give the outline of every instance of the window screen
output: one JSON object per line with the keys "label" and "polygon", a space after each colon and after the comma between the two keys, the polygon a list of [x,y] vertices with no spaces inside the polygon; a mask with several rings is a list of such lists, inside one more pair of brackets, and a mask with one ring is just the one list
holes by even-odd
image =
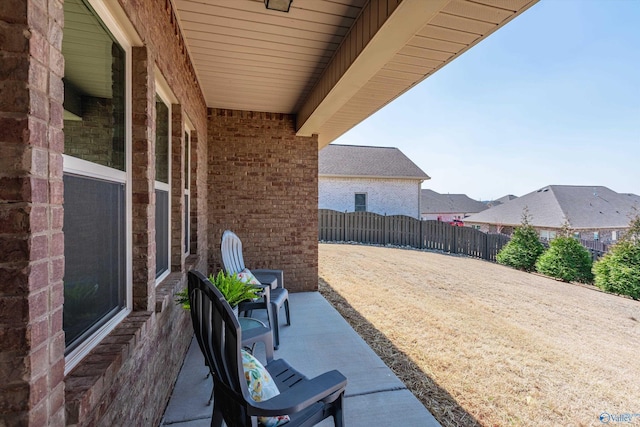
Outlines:
{"label": "window screen", "polygon": [[169,226],[168,219],[169,195],[168,191],[159,190],[155,190],[156,200],[156,206],[155,210],[156,214],[156,278],[160,277],[163,273],[169,269],[169,256],[168,252],[169,242]]}
{"label": "window screen", "polygon": [[355,211],[357,212],[362,211],[366,211],[366,194],[364,193],[356,193],[355,196]]}
{"label": "window screen", "polygon": [[125,256],[125,184],[72,175],[64,175],[65,196],[64,207],[65,262],[63,322],[65,334],[65,340],[68,352],[81,342],[82,338],[91,334],[125,306],[126,301]]}

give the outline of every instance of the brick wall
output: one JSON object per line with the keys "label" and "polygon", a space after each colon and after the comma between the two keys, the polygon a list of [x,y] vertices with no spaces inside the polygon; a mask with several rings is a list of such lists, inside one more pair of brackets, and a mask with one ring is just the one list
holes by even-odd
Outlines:
{"label": "brick wall", "polygon": [[210,109],[208,122],[209,214],[211,250],[210,268],[216,270],[220,268],[220,240],[223,230],[232,229],[243,241],[244,260],[248,268],[274,268],[284,270],[286,287],[292,291],[307,291],[317,289],[317,272],[318,264],[317,231],[318,151],[316,137],[296,137],[293,116],[271,113]]}
{"label": "brick wall", "polygon": [[353,212],[355,208],[355,193],[367,193],[367,211],[383,215],[404,215],[419,218],[420,208],[419,204],[420,196],[420,180],[359,178],[349,178],[319,177],[319,189],[318,208],[323,209],[331,209],[343,212]]}
{"label": "brick wall", "polygon": [[0,425],[64,425],[64,335],[62,329],[64,246],[62,231],[62,207],[63,93],[62,77],[64,72],[61,48],[63,15],[61,2],[55,0],[45,1],[0,1],[0,249],[0,386]]}
{"label": "brick wall", "polygon": [[[206,168],[206,107],[171,8],[165,8],[167,2],[151,2],[141,7],[137,2],[119,1],[122,7],[145,45],[132,48],[133,82],[132,122],[133,262],[133,289],[134,311],[71,372],[65,377],[67,422],[76,425],[158,425],[192,335],[189,315],[173,303],[173,294],[186,284],[184,272],[192,267],[205,272],[208,255],[206,200],[207,173]],[[183,121],[189,118],[195,129],[192,133],[192,194],[193,200],[191,214],[194,219],[192,231],[194,254],[185,260],[172,249],[172,273],[159,286],[155,285],[155,197],[154,193],[155,161],[155,71],[162,74],[178,103],[172,106],[172,146],[171,160],[172,179],[180,181],[185,177],[180,163],[184,152],[183,135],[177,132],[183,129]],[[172,240],[183,242],[182,209],[181,186],[172,190]]]}

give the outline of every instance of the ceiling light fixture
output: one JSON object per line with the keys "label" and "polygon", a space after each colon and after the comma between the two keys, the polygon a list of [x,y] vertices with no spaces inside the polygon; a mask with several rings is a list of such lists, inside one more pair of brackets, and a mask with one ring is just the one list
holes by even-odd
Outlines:
{"label": "ceiling light fixture", "polygon": [[292,2],[294,0],[264,0],[265,6],[266,8],[270,10],[274,10],[283,12],[288,13]]}

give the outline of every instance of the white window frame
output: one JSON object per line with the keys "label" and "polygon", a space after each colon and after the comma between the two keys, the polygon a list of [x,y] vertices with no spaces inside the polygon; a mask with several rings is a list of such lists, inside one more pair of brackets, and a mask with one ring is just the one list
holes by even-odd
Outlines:
{"label": "white window frame", "polygon": [[125,183],[125,252],[126,256],[125,269],[126,307],[108,321],[65,356],[65,365],[64,374],[66,375],[121,322],[132,312],[132,188],[131,164],[132,94],[132,46],[142,44],[141,40],[136,35],[122,10],[103,0],[88,0],[89,4],[93,9],[97,16],[109,30],[125,53],[125,171],[112,168],[101,165],[68,155],[63,154],[63,171],[68,174],[103,179],[110,182]]}
{"label": "white window frame", "polygon": [[184,163],[182,169],[186,169],[185,186],[183,190],[186,216],[184,219],[183,226],[186,225],[185,230],[186,236],[184,236],[187,242],[186,249],[182,252],[185,258],[190,255],[191,251],[190,246],[191,248],[191,223],[190,219],[191,205],[192,202],[190,193],[191,183],[191,134],[194,129],[190,121],[186,118],[184,132],[188,138],[184,141],[185,151]]}
{"label": "white window frame", "polygon": [[[171,273],[171,255],[172,229],[171,225],[172,211],[172,195],[171,191],[172,175],[172,104],[176,103],[175,98],[166,82],[156,67],[155,77],[156,83],[156,94],[168,108],[168,125],[167,129],[168,135],[167,159],[168,177],[168,183],[161,182],[154,179],[154,190],[166,191],[168,195],[168,210],[167,215],[168,225],[168,238],[166,250],[168,257],[168,263],[167,270],[156,278],[155,285],[157,286]],[[156,252],[162,249],[156,247]]]}
{"label": "white window frame", "polygon": [[356,205],[355,200],[358,195],[364,195],[365,199],[364,210],[364,212],[367,212],[368,204],[368,194],[365,192],[356,192],[354,195],[354,212],[361,212],[356,210]]}

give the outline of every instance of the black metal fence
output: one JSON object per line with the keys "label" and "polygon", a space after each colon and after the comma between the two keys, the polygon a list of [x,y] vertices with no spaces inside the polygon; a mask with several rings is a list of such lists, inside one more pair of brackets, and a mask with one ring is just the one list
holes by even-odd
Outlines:
{"label": "black metal fence", "polygon": [[509,240],[508,236],[500,234],[489,234],[467,227],[460,227],[452,226],[445,222],[429,220],[421,220],[403,215],[385,216],[368,212],[353,212],[347,213],[324,209],[319,209],[319,240],[332,242],[343,241],[349,241],[372,244],[406,246],[422,249],[432,249],[451,253],[462,254],[495,262],[497,253]]}

